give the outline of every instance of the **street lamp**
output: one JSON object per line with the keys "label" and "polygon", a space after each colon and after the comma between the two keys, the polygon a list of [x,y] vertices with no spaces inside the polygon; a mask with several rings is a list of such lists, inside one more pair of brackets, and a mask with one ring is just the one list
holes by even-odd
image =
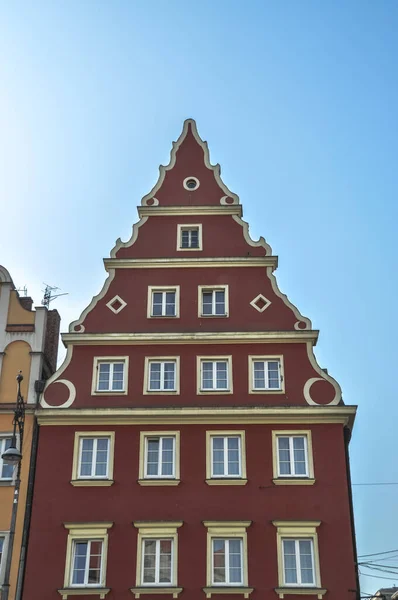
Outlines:
{"label": "street lamp", "polygon": [[1,455],[3,462],[17,466],[17,471],[15,480],[14,495],[9,534],[7,556],[1,598],[3,600],[8,600],[9,594],[11,565],[17,513],[20,484],[20,478],[22,455],[21,450],[18,449],[16,433],[18,426],[19,440],[19,448],[22,449],[25,414],[25,404],[21,392],[21,383],[23,380],[22,372],[20,371],[17,376],[17,397],[13,421],[13,433],[10,447]]}

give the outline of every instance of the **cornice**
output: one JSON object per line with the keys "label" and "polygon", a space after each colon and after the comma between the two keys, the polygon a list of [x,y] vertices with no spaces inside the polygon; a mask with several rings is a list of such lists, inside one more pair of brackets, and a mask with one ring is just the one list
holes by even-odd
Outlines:
{"label": "cornice", "polygon": [[310,342],[315,346],[319,334],[318,330],[294,330],[290,331],[234,332],[185,332],[177,333],[173,332],[157,333],[62,333],[62,340],[65,345],[136,345],[191,344],[235,344],[258,343],[287,343]]}
{"label": "cornice", "polygon": [[241,217],[243,213],[241,204],[235,205],[195,206],[142,206],[136,207],[140,218],[152,216],[159,216],[210,215],[236,215]]}
{"label": "cornice", "polygon": [[42,409],[37,410],[36,414],[39,424],[45,426],[82,425],[116,425],[195,424],[284,424],[323,424],[327,423],[338,424],[352,428],[357,408],[356,406],[342,406],[297,406],[271,407],[267,406],[233,407],[208,407],[204,408],[190,407],[146,408],[126,408]]}
{"label": "cornice", "polygon": [[119,268],[126,269],[136,268],[140,269],[159,268],[198,268],[231,267],[271,267],[273,271],[278,266],[278,256],[264,256],[262,257],[220,257],[214,258],[210,257],[206,258],[199,257],[179,258],[161,258],[127,259],[105,258],[104,261],[105,269],[108,271]]}

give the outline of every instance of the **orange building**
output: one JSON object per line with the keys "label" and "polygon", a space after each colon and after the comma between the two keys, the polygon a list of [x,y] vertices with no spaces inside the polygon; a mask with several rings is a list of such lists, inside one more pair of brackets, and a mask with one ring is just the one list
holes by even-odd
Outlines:
{"label": "orange building", "polygon": [[[34,414],[39,392],[43,385],[41,381],[46,380],[56,369],[60,317],[57,311],[41,307],[32,310],[33,300],[28,297],[20,297],[7,270],[0,265],[0,580],[1,598],[9,585],[9,600],[21,598],[19,590],[22,582],[30,516],[27,506],[31,497],[35,459],[34,452],[37,429]],[[11,544],[10,529],[17,467],[5,464],[1,458],[1,454],[9,447],[12,435],[14,411],[17,391],[16,376],[20,370],[23,374],[21,390],[26,406],[23,441],[21,450],[23,456],[20,475],[21,482],[17,510],[17,516],[13,544]],[[7,557],[11,558],[10,567],[7,566]]]}

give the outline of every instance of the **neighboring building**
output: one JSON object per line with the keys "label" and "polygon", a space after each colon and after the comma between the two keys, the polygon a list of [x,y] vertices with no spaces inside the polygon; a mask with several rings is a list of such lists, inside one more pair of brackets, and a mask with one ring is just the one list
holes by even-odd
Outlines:
{"label": "neighboring building", "polygon": [[398,600],[398,587],[391,587],[389,588],[382,588],[377,591],[373,597],[372,600]]}
{"label": "neighboring building", "polygon": [[27,537],[25,515],[31,458],[32,442],[36,429],[34,413],[38,398],[36,380],[46,380],[55,371],[58,345],[60,317],[57,311],[41,307],[32,310],[33,300],[28,297],[20,297],[7,270],[0,265],[0,591],[5,581],[12,507],[14,500],[14,486],[17,468],[2,462],[1,455],[8,447],[11,441],[17,390],[16,377],[21,370],[24,378],[21,387],[22,394],[27,404],[22,452],[21,479],[16,526],[11,561],[9,600],[14,600],[16,591],[17,577],[22,584],[22,575],[24,559],[24,552],[21,547],[26,545]]}
{"label": "neighboring building", "polygon": [[109,274],[102,289],[62,338],[68,350],[65,362],[47,383],[38,413],[40,435],[24,600],[95,596],[112,600],[159,596],[197,600],[214,597],[263,599],[308,597],[352,600],[359,595],[357,580],[347,446],[357,408],[342,403],[340,386],[317,364],[313,351],[319,333],[278,288],[273,272],[278,263],[264,239],[251,241],[238,199],[221,181],[219,167],[210,165],[207,144],[199,138],[194,121],[188,120],[178,141],[173,144],[170,165],[161,168],[159,181],[144,199],[130,241],[118,241],[104,265]]}

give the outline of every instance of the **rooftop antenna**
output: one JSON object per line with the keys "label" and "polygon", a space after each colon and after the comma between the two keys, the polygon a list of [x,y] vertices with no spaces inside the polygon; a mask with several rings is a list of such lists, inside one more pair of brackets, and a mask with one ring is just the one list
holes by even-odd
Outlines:
{"label": "rooftop antenna", "polygon": [[41,290],[45,293],[41,302],[42,305],[48,308],[51,302],[55,299],[61,296],[68,295],[68,293],[54,294],[52,293],[54,292],[60,289],[60,288],[52,286],[49,285],[44,283],[45,287],[46,286],[44,290]]}
{"label": "rooftop antenna", "polygon": [[16,290],[19,294],[19,292],[23,292],[23,294],[26,298],[27,296],[27,289],[26,284],[23,288],[19,288]]}

